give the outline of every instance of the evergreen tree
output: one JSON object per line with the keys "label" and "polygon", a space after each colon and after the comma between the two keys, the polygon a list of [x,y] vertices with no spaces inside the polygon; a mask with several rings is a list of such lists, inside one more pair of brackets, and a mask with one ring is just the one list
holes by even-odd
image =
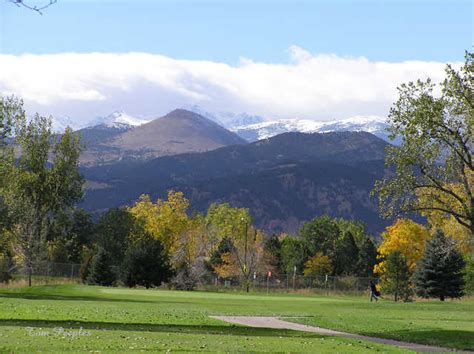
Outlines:
{"label": "evergreen tree", "polygon": [[215,268],[223,263],[221,256],[226,253],[230,253],[232,250],[232,242],[229,238],[225,237],[223,238],[222,238],[217,247],[212,253],[208,262],[207,261],[207,265],[210,271],[214,271]]}
{"label": "evergreen tree", "polygon": [[334,267],[334,274],[339,275],[351,275],[357,273],[357,265],[359,254],[359,252],[352,233],[348,231],[337,241],[336,246],[334,252],[334,256],[330,258]]}
{"label": "evergreen tree", "polygon": [[360,245],[357,266],[359,276],[367,277],[371,277],[373,275],[373,271],[374,267],[377,262],[377,251],[376,247],[374,243],[370,237],[366,236]]}
{"label": "evergreen tree", "polygon": [[447,238],[441,230],[437,230],[432,239],[427,242],[424,255],[417,267],[414,278],[416,287],[417,294],[424,298],[438,298],[443,302],[447,297],[454,298],[459,298],[464,295],[463,288],[465,284],[463,270],[465,262],[460,252],[458,251],[454,240]]}
{"label": "evergreen tree", "polygon": [[167,281],[171,278],[172,274],[169,258],[164,248],[162,243],[158,240],[146,234],[139,240],[135,244],[131,244],[127,249],[122,267],[122,279],[126,286],[133,287],[139,285],[147,288],[160,286],[163,282]]}
{"label": "evergreen tree", "polygon": [[114,264],[120,264],[123,260],[126,249],[126,245],[129,237],[133,232],[136,225],[133,215],[126,209],[112,208],[101,216],[98,222],[96,229],[98,246],[107,250]]}
{"label": "evergreen tree", "polygon": [[410,275],[406,259],[401,252],[395,251],[387,255],[385,262],[385,271],[381,279],[382,281],[382,289],[386,292],[394,295],[395,302],[400,298],[401,298],[405,301],[409,300],[411,294],[410,285]]}
{"label": "evergreen tree", "polygon": [[114,284],[116,280],[116,275],[112,268],[110,255],[103,248],[99,248],[98,252],[93,259],[89,272],[87,279],[87,283],[91,285],[95,285],[110,286]]}

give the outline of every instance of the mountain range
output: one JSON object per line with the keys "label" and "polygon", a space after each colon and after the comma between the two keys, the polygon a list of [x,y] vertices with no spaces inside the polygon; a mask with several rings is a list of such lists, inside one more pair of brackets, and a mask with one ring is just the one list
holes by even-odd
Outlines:
{"label": "mountain range", "polygon": [[88,188],[83,204],[86,209],[99,213],[111,207],[130,205],[143,193],[148,194],[153,198],[164,197],[169,189],[182,190],[190,201],[192,210],[205,211],[212,202],[230,202],[233,206],[249,208],[258,226],[269,232],[296,232],[302,222],[318,215],[328,214],[333,216],[362,220],[367,223],[369,230],[375,233],[380,231],[387,223],[379,217],[375,203],[369,196],[375,180],[384,174],[383,160],[387,143],[371,134],[363,132],[339,132],[318,134],[287,133],[252,143],[231,145],[208,151],[164,156],[147,160],[123,160],[101,165],[81,167],[88,182]]}
{"label": "mountain range", "polygon": [[[168,189],[182,190],[190,201],[191,210],[204,212],[212,202],[227,202],[234,206],[249,208],[257,226],[269,232],[297,232],[303,222],[321,214],[364,221],[370,232],[377,234],[387,225],[387,221],[380,218],[375,201],[369,196],[375,181],[386,173],[384,166],[385,149],[388,144],[384,139],[386,123],[378,117],[359,117],[355,119],[326,122],[317,122],[306,120],[263,121],[259,116],[221,114],[212,118],[184,109],[178,109],[147,123],[119,111],[98,120],[94,126],[81,129],[74,133],[81,135],[85,148],[81,158],[81,169],[86,179],[86,192],[82,206],[97,215],[109,208],[132,205],[141,194],[149,194],[153,199],[165,197]],[[224,123],[236,126],[226,129]]]}
{"label": "mountain range", "polygon": [[[388,142],[395,143],[389,139],[386,129],[388,125],[384,117],[378,116],[356,116],[349,118],[336,120],[322,121],[303,119],[289,119],[267,120],[260,116],[246,113],[216,112],[209,112],[202,108],[196,105],[185,106],[181,109],[195,113],[210,120],[235,133],[248,142],[252,142],[270,137],[287,132],[319,133],[338,131],[362,131],[369,132],[383,139]],[[53,120],[53,126],[57,132],[63,131],[67,126],[71,126],[75,130],[86,128],[92,128],[98,126],[102,128],[118,128],[126,130],[148,123],[151,119],[138,118],[121,111],[117,111],[105,117],[98,117],[79,125],[69,117],[58,118]]]}
{"label": "mountain range", "polygon": [[371,133],[381,138],[386,141],[390,142],[387,131],[388,124],[384,118],[377,116],[357,116],[348,119],[329,121],[320,121],[293,119],[267,121],[251,124],[232,127],[230,130],[236,133],[243,138],[251,142],[268,138],[287,132],[319,133],[344,131],[367,132]]}

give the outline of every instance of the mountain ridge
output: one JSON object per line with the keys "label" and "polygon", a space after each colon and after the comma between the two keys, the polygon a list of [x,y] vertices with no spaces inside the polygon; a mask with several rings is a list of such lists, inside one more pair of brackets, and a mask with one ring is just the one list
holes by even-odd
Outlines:
{"label": "mountain ridge", "polygon": [[295,225],[316,215],[327,214],[337,217],[360,219],[368,223],[370,231],[379,232],[386,224],[378,215],[376,203],[368,195],[375,180],[383,176],[385,148],[388,144],[370,133],[360,132],[337,132],[319,134],[287,133],[245,145],[232,145],[205,152],[164,156],[146,161],[121,161],[114,164],[84,168],[83,172],[92,187],[87,191],[83,206],[89,210],[99,212],[111,207],[130,205],[143,193],[148,194],[153,198],[163,197],[169,189],[182,190],[190,200],[192,210],[204,211],[211,202],[229,202],[236,206],[250,208],[258,226],[268,231],[294,231]]}

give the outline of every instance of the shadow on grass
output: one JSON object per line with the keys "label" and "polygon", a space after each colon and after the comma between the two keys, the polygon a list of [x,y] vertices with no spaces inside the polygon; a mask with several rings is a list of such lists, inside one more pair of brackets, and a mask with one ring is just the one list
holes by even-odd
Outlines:
{"label": "shadow on grass", "polygon": [[142,303],[165,304],[193,304],[189,301],[170,301],[161,299],[153,301],[149,300],[141,299],[119,298],[112,298],[91,296],[65,295],[54,294],[48,293],[48,294],[24,292],[13,292],[11,293],[0,293],[0,300],[3,298],[21,299],[34,300],[53,300],[76,301],[89,301],[112,302],[119,302]]}
{"label": "shadow on grass", "polygon": [[26,320],[18,319],[16,320],[0,320],[0,327],[7,326],[11,326],[29,328],[56,328],[61,327],[67,329],[102,330],[125,331],[152,332],[175,333],[222,335],[248,336],[289,337],[315,337],[320,338],[328,336],[318,334],[282,329],[255,328],[233,325],[200,325],[178,324],[156,324],[134,323],[99,322],[83,321],[49,320]]}
{"label": "shadow on grass", "polygon": [[470,331],[462,330],[434,329],[410,329],[394,331],[380,332],[360,332],[360,334],[373,337],[393,339],[410,342],[443,347],[448,348],[453,348],[467,350],[474,350],[474,332]]}

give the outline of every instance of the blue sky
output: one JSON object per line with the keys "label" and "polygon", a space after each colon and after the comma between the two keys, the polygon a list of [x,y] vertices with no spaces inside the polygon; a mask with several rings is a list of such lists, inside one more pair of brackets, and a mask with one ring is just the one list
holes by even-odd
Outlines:
{"label": "blue sky", "polygon": [[[277,1],[258,0],[232,1],[136,0],[124,1],[60,0],[41,15],[0,0],[0,95],[14,94],[23,98],[28,111],[70,117],[72,121],[81,123],[120,109],[137,117],[156,117],[178,107],[197,105],[208,111],[248,112],[268,118],[298,118],[325,120],[373,115],[386,116],[391,105],[397,99],[397,86],[404,82],[431,77],[435,82],[443,80],[445,63],[461,66],[465,50],[473,50],[473,2],[457,0],[441,1]],[[25,0],[32,4],[40,4],[49,0]]]}
{"label": "blue sky", "polygon": [[[123,1],[104,0],[96,1],[59,0],[57,4],[44,11],[43,16],[18,8],[1,0],[1,22],[0,51],[6,54],[80,52],[125,52],[136,51],[160,54],[182,59],[203,59],[236,64],[240,57],[248,57],[258,61],[281,62],[287,60],[287,49],[292,45],[298,45],[313,53],[330,53],[342,56],[364,56],[371,60],[398,61],[415,59],[422,60],[451,61],[462,59],[463,51],[473,45],[473,2],[456,0],[444,1],[236,1],[147,1],[143,0]],[[35,4],[47,0],[29,0]]]}

